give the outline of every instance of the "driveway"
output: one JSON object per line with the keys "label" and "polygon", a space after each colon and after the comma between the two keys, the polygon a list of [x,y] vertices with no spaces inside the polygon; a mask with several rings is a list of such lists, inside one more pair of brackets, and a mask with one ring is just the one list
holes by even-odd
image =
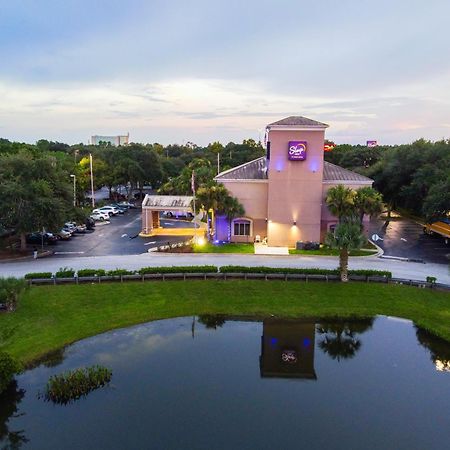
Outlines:
{"label": "driveway", "polygon": [[385,255],[409,258],[415,260],[420,260],[431,263],[446,264],[450,264],[450,245],[446,244],[443,238],[436,235],[430,236],[423,233],[422,225],[410,219],[404,218],[397,218],[387,221],[378,218],[371,221],[369,229],[369,235],[377,234],[382,239],[376,242],[384,251]]}

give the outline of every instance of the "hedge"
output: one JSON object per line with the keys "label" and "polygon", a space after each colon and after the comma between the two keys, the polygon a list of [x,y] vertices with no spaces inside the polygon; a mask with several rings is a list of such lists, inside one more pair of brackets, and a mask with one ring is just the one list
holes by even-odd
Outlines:
{"label": "hedge", "polygon": [[78,269],[77,276],[80,277],[89,277],[100,276],[104,276],[106,275],[106,271],[103,269],[80,269],[79,271]]}
{"label": "hedge", "polygon": [[157,267],[146,267],[139,269],[138,273],[141,275],[150,274],[180,273],[213,273],[211,272],[217,273],[219,269],[215,266],[209,265],[205,265],[203,266],[179,266]]}
{"label": "hedge", "polygon": [[73,278],[75,274],[75,270],[68,268],[61,268],[55,273],[55,277],[58,278]]}
{"label": "hedge", "polygon": [[[228,266],[224,266],[220,267],[220,273],[259,273],[268,274],[272,273],[279,274],[293,274],[316,275],[339,275],[340,273],[339,269],[302,268],[277,268],[262,266],[251,267],[243,266]],[[389,278],[392,278],[392,273],[387,271],[371,270],[348,270],[349,275],[372,276],[377,276]]]}
{"label": "hedge", "polygon": [[119,276],[128,275],[132,275],[136,273],[135,271],[131,271],[126,269],[113,269],[115,270],[110,270],[105,273],[109,276]]}
{"label": "hedge", "polygon": [[28,273],[24,275],[24,278],[27,279],[48,279],[52,278],[52,273],[50,272],[31,272],[33,273]]}

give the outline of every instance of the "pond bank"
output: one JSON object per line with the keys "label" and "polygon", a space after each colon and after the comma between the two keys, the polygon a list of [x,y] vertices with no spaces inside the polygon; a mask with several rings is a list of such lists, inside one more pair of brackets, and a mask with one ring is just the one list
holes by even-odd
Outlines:
{"label": "pond bank", "polygon": [[416,324],[445,339],[450,341],[450,294],[404,286],[355,283],[339,284],[318,282],[310,283],[288,283],[281,281],[264,282],[251,280],[219,281],[192,281],[172,283],[142,283],[69,285],[33,287],[24,294],[15,313],[0,315],[0,349],[6,350],[26,364],[48,353],[75,341],[113,329],[154,320],[173,317],[206,314],[218,314],[290,317],[365,317],[377,315],[391,315],[413,320]]}

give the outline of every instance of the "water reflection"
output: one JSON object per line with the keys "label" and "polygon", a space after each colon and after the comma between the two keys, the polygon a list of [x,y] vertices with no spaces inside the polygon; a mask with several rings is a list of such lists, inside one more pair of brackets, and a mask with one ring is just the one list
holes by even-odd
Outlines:
{"label": "water reflection", "polygon": [[348,320],[334,319],[331,321],[320,321],[316,327],[318,334],[322,336],[318,341],[318,346],[325,354],[338,361],[342,359],[349,359],[354,357],[361,347],[361,341],[358,336],[372,328],[373,324],[374,318],[369,318],[360,320]]}
{"label": "water reflection", "polygon": [[24,389],[19,389],[16,382],[12,382],[9,387],[4,393],[0,395],[0,445],[2,449],[16,449],[20,447],[29,440],[25,437],[24,430],[9,430],[9,423],[10,419],[17,417],[18,406],[25,394]]}
{"label": "water reflection", "polygon": [[203,324],[208,329],[216,329],[221,327],[225,324],[226,320],[226,316],[220,315],[200,315],[198,318],[198,322]]}
{"label": "water reflection", "polygon": [[263,334],[261,340],[260,373],[262,377],[267,377],[317,379],[314,367],[315,327],[314,322],[308,321],[272,319],[263,320]]}
{"label": "water reflection", "polygon": [[445,341],[423,329],[416,327],[416,335],[419,343],[430,351],[430,356],[436,368],[436,370],[444,372],[450,372],[450,345]]}

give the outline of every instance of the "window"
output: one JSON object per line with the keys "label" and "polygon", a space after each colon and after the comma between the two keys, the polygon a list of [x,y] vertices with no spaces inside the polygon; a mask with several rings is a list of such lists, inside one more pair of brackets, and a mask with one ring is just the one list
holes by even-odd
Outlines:
{"label": "window", "polygon": [[232,233],[236,236],[250,236],[250,221],[242,220],[238,220],[240,221],[234,221],[234,233]]}

